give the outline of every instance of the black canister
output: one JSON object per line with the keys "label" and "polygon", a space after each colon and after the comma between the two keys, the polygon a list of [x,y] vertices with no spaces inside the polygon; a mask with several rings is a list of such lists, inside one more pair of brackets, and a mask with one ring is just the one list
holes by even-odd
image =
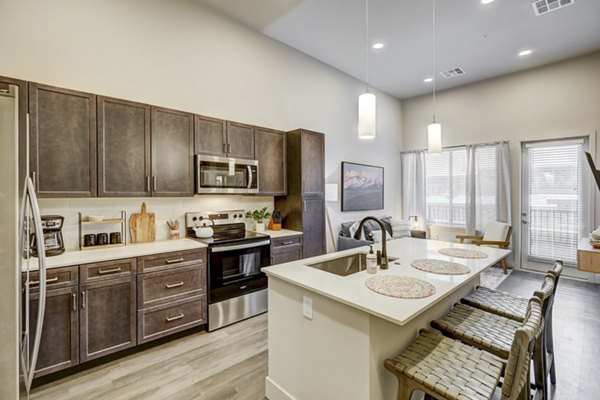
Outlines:
{"label": "black canister", "polygon": [[121,232],[114,232],[110,233],[110,244],[120,244],[121,242]]}
{"label": "black canister", "polygon": [[88,234],[84,235],[84,246],[87,247],[95,246],[96,244],[96,235],[94,234]]}
{"label": "black canister", "polygon": [[107,245],[108,243],[108,234],[106,233],[101,233],[97,234],[97,244],[100,245]]}

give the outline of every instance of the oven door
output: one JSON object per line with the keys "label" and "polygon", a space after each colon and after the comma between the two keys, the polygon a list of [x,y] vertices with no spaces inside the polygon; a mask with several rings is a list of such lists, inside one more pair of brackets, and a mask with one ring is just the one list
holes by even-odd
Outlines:
{"label": "oven door", "polygon": [[255,291],[267,288],[267,277],[260,269],[269,265],[270,259],[270,239],[234,244],[215,245],[210,248],[209,271],[209,303],[214,303],[243,295]]}
{"label": "oven door", "polygon": [[254,160],[245,160],[230,158],[196,155],[196,193],[246,194],[251,193],[258,193],[258,161]]}

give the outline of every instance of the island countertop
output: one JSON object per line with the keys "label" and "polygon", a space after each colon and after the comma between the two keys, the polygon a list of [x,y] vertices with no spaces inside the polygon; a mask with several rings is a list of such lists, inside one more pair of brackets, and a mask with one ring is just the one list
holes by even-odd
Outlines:
{"label": "island countertop", "polygon": [[[388,270],[379,270],[378,274],[392,274],[421,279],[435,285],[436,293],[429,297],[418,299],[401,299],[375,293],[366,287],[365,282],[369,277],[374,276],[362,271],[346,276],[341,276],[307,266],[314,263],[333,259],[359,252],[368,252],[367,246],[296,261],[261,269],[271,278],[277,278],[322,295],[399,325],[404,325],[412,319],[448,296],[468,282],[482,271],[508,255],[510,251],[495,248],[412,238],[403,238],[386,242],[388,255],[399,259],[392,261]],[[471,271],[466,275],[442,275],[425,272],[412,267],[411,261],[424,258],[451,261],[468,266]],[[469,259],[445,256],[439,253],[439,249],[448,247],[478,250],[487,254],[488,258],[478,259]],[[381,249],[381,244],[373,245],[374,250]]]}

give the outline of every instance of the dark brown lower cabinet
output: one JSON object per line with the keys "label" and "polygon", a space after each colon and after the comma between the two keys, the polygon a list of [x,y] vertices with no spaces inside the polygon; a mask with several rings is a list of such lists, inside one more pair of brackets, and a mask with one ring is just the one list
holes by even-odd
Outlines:
{"label": "dark brown lower cabinet", "polygon": [[299,260],[303,258],[303,235],[294,235],[280,238],[275,238],[271,240],[271,265],[275,265]]}
{"label": "dark brown lower cabinet", "polygon": [[325,204],[322,198],[306,198],[302,200],[303,213],[302,216],[302,229],[305,238],[310,238],[304,241],[304,245],[303,254],[305,258],[321,255],[326,253],[325,242],[326,238],[325,221]]}
{"label": "dark brown lower cabinet", "polygon": [[128,277],[109,279],[80,285],[80,361],[83,362],[107,355],[136,345],[136,285],[135,274]]}
{"label": "dark brown lower cabinet", "polygon": [[[78,333],[77,286],[67,287],[67,288],[54,289],[46,291],[46,302],[40,347],[36,367],[35,378],[43,376],[53,372],[77,365],[79,361],[78,344],[79,340]],[[30,326],[32,330],[36,329],[35,325],[37,317],[39,294],[33,292],[30,313]],[[30,337],[32,347],[34,337]]]}

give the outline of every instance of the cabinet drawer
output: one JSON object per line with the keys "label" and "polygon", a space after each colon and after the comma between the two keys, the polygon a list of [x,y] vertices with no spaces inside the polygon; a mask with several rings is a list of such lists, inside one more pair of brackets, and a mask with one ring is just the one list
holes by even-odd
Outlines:
{"label": "cabinet drawer", "polygon": [[137,280],[138,291],[137,295],[138,309],[144,308],[168,302],[206,293],[206,270],[205,265],[196,263],[195,265],[186,266],[167,270],[138,275]]}
{"label": "cabinet drawer", "polygon": [[600,252],[578,251],[578,266],[579,270],[589,272],[600,273]]}
{"label": "cabinet drawer", "polygon": [[294,246],[302,246],[302,235],[297,235],[295,236],[291,236],[279,238],[275,238],[271,239],[271,247],[273,251],[280,251],[278,250],[284,251],[288,248]]}
{"label": "cabinet drawer", "polygon": [[302,259],[302,248],[296,245],[296,248],[285,252],[273,253],[271,257],[271,265],[275,265],[295,261]]}
{"label": "cabinet drawer", "polygon": [[81,283],[93,282],[108,279],[112,279],[124,277],[128,277],[135,274],[136,270],[136,258],[125,259],[82,265],[80,267]]}
{"label": "cabinet drawer", "polygon": [[180,300],[138,311],[138,343],[144,343],[153,340],[206,323],[206,316],[207,310],[206,295],[201,295],[192,297],[188,299]]}
{"label": "cabinet drawer", "polygon": [[[48,269],[46,275],[46,286],[47,290],[56,289],[66,287],[74,286],[78,285],[78,266],[71,266],[69,267]],[[30,274],[30,289],[33,293],[39,291],[39,271],[32,271]],[[22,273],[22,285],[25,285],[26,275]]]}
{"label": "cabinet drawer", "polygon": [[201,262],[206,263],[206,249],[197,249],[197,250],[174,252],[151,255],[138,258],[139,273],[141,273],[162,270],[184,265],[184,264],[197,263]]}

